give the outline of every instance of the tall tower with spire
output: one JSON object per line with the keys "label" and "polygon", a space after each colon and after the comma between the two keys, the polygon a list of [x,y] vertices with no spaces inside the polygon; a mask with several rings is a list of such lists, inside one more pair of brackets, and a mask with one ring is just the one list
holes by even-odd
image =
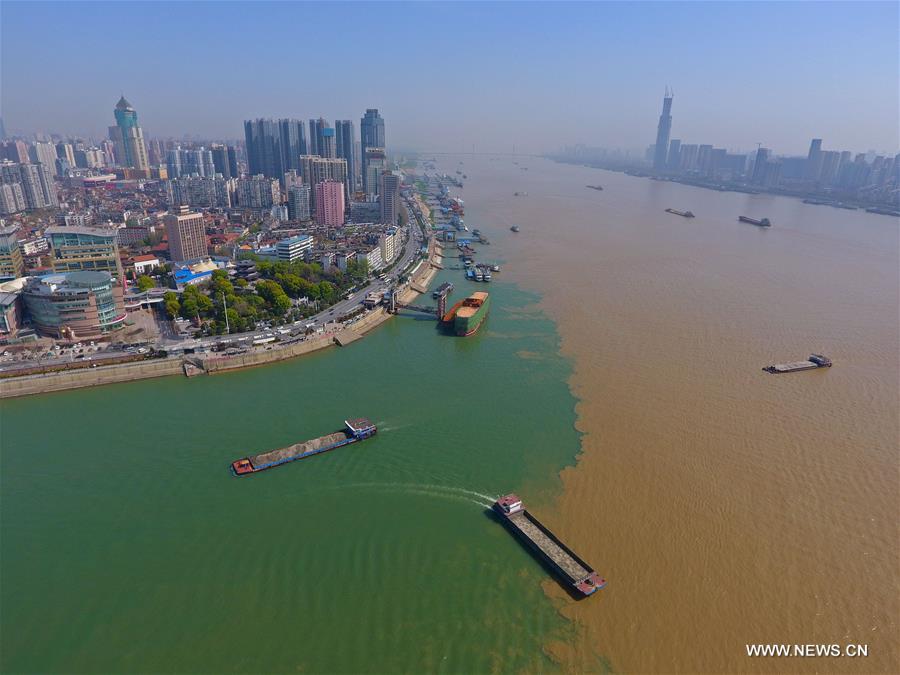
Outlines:
{"label": "tall tower with spire", "polygon": [[109,138],[115,144],[116,159],[120,166],[148,171],[149,165],[146,147],[141,128],[138,124],[137,114],[135,110],[123,95],[118,102],[114,110],[116,125],[109,127]]}
{"label": "tall tower with spire", "polygon": [[672,102],[674,94],[667,86],[665,90],[662,113],[659,119],[653,165],[654,170],[660,172],[665,170],[670,137],[672,120],[671,113]]}

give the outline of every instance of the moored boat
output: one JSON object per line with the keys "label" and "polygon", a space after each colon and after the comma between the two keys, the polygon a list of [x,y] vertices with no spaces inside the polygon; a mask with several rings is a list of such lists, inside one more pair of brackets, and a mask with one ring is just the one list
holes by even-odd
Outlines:
{"label": "moored boat", "polygon": [[469,336],[473,334],[479,329],[487,315],[490,303],[489,293],[480,291],[472,294],[468,297],[454,305],[441,319],[442,323],[450,327],[459,336]]}

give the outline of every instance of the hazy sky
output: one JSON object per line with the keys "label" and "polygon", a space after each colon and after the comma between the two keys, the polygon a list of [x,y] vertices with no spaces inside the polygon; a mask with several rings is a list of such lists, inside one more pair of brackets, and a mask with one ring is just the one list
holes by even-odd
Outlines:
{"label": "hazy sky", "polygon": [[2,115],[8,132],[37,131],[104,135],[121,92],[136,106],[145,135],[241,138],[243,119],[262,116],[349,118],[357,122],[367,106],[379,108],[386,120],[388,145],[395,149],[509,151],[543,151],[574,142],[638,149],[653,143],[664,85],[675,88],[673,138],[747,151],[760,142],[780,153],[805,153],[811,136],[823,137],[825,149],[897,151],[900,89],[898,3],[377,3],[200,2],[196,3],[0,2]]}

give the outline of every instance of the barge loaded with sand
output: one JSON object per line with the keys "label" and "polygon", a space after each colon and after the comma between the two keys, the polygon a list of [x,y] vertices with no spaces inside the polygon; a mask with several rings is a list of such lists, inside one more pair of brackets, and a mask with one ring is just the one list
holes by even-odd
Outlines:
{"label": "barge loaded with sand", "polygon": [[498,499],[492,507],[515,536],[531,548],[547,566],[548,566],[578,595],[587,596],[606,586],[606,580],[602,578],[585,562],[566,546],[551,532],[526,510],[521,499],[516,494],[508,494]]}
{"label": "barge loaded with sand", "polygon": [[787,373],[829,367],[831,367],[832,363],[831,359],[819,354],[811,354],[808,360],[784,363],[771,365],[763,368],[764,371],[775,374]]}
{"label": "barge loaded with sand", "polygon": [[293,461],[319,454],[366,439],[376,434],[378,428],[367,419],[359,418],[345,421],[344,429],[324,436],[278,449],[269,451],[238,460],[231,464],[231,471],[236,477],[261,471]]}

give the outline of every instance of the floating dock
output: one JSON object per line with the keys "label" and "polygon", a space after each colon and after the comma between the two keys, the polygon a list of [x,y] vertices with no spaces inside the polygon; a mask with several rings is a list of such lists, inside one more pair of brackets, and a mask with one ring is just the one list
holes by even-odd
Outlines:
{"label": "floating dock", "polygon": [[345,420],[345,426],[343,430],[300,443],[262,453],[238,460],[231,464],[232,473],[236,476],[240,476],[261,471],[296,460],[305,458],[322,453],[369,438],[377,432],[377,427],[367,419],[363,418]]}
{"label": "floating dock", "polygon": [[525,508],[521,499],[514,493],[502,497],[495,502],[493,509],[512,532],[516,536],[527,545],[564,581],[576,592],[583,596],[587,596],[606,586],[606,580],[600,577],[592,568],[565,545],[533,516]]}
{"label": "floating dock", "polygon": [[827,357],[817,354],[811,354],[808,360],[791,362],[771,365],[763,368],[764,371],[774,374],[789,373],[832,366],[832,361]]}

